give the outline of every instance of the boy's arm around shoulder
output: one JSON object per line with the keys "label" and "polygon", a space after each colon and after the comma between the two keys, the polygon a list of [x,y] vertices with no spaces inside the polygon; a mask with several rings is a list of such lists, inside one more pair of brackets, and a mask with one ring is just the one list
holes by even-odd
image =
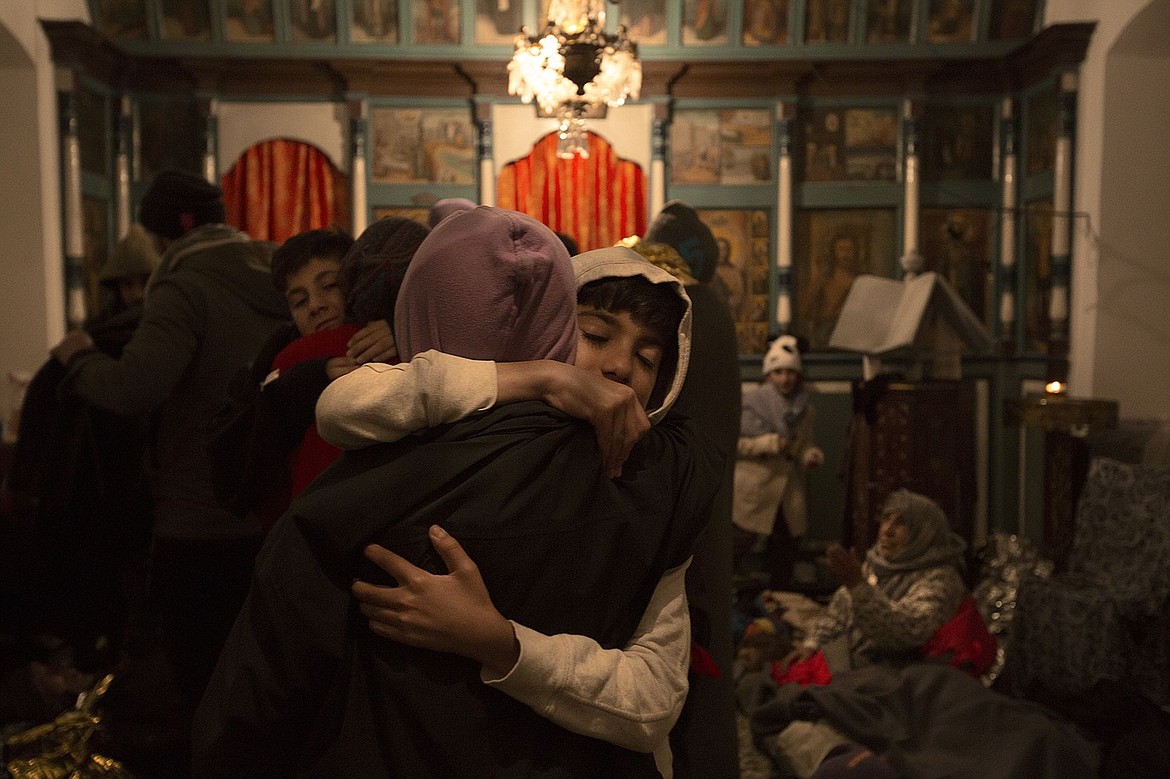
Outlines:
{"label": "boy's arm around shoulder", "polygon": [[369,363],[331,382],[321,394],[316,407],[318,431],[327,442],[344,449],[358,449],[378,443],[389,443],[426,428],[459,420],[473,413],[490,408],[495,404],[497,395],[496,366],[494,362],[465,359],[431,350],[415,356],[410,362],[393,365]]}

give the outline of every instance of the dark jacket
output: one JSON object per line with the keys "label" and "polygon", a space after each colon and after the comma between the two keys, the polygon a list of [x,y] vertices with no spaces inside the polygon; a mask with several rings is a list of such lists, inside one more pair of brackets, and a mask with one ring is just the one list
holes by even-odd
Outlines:
{"label": "dark jacket", "polygon": [[[126,616],[122,580],[126,568],[139,564],[145,555],[150,529],[150,504],[144,463],[148,428],[146,417],[118,415],[90,405],[80,399],[59,394],[67,370],[51,358],[36,372],[27,389],[20,416],[19,435],[4,488],[25,499],[27,531],[5,551],[22,558],[28,571],[17,579],[23,602],[21,625],[32,631],[49,631],[79,646],[93,646],[100,635],[116,640]],[[87,322],[84,326],[100,352],[116,358],[131,337],[143,312],[141,305]]]}
{"label": "dark jacket", "polygon": [[400,646],[372,635],[349,594],[353,577],[385,582],[385,575],[362,564],[362,548],[371,541],[383,544],[424,568],[442,570],[426,532],[436,522],[458,539],[478,565],[497,608],[507,617],[544,633],[585,633],[607,647],[622,647],[633,632],[662,573],[688,559],[722,475],[722,460],[681,415],[668,416],[637,446],[619,480],[609,480],[601,470],[593,429],[535,402],[502,407],[412,440],[347,453],[305,492],[270,532],[246,603],[197,715],[194,742],[196,775],[447,776],[656,776],[652,758],[561,729],[507,696],[481,683],[477,664],[458,657]]}
{"label": "dark jacket", "polygon": [[241,518],[221,505],[214,494],[211,465],[205,444],[206,426],[225,403],[227,385],[239,367],[250,362],[272,330],[288,317],[287,306],[273,284],[269,267],[272,245],[251,241],[246,235],[225,225],[202,225],[184,236],[167,250],[149,284],[142,322],[118,359],[99,353],[82,354],[71,363],[62,390],[101,408],[126,415],[157,411],[151,458],[157,536],[205,540],[241,537],[259,533],[259,527],[253,518]]}

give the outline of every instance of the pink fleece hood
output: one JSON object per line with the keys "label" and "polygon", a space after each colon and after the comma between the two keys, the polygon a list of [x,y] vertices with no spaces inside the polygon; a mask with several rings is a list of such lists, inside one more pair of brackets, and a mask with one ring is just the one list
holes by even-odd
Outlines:
{"label": "pink fleece hood", "polygon": [[565,247],[552,230],[525,214],[492,207],[482,206],[450,215],[435,227],[419,247],[404,277],[395,313],[395,335],[403,361],[432,348],[462,357],[503,362],[549,358],[570,363],[575,360],[577,342],[576,291],[573,267]]}

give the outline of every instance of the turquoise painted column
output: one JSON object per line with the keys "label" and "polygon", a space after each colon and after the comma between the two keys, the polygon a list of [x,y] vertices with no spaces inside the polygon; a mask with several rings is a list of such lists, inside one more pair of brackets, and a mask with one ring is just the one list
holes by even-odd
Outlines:
{"label": "turquoise painted column", "polygon": [[81,159],[78,126],[76,87],[76,75],[69,68],[57,68],[55,76],[58,104],[59,135],[61,142],[63,237],[63,254],[65,293],[65,318],[69,329],[78,328],[86,318],[82,197],[81,186]]}

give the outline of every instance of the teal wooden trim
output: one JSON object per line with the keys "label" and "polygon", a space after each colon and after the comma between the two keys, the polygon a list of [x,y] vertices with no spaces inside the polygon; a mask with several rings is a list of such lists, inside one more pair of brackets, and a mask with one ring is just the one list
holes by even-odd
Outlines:
{"label": "teal wooden trim", "polygon": [[904,194],[903,185],[899,182],[865,182],[861,183],[849,182],[840,183],[834,182],[797,182],[794,186],[794,208],[857,208],[880,207],[886,208],[897,207],[902,202]]}
{"label": "teal wooden trim", "polygon": [[[465,98],[425,97],[370,97],[369,102],[369,108],[465,108],[469,111],[469,115],[473,115],[473,102]],[[492,101],[496,102],[506,102],[504,101]]]}
{"label": "teal wooden trim", "polygon": [[733,46],[741,47],[744,26],[743,11],[744,2],[732,0],[725,0],[726,15],[727,47],[701,47],[692,45],[686,48],[691,51],[702,48],[725,48]]}
{"label": "teal wooden trim", "polygon": [[1047,170],[1031,174],[1025,172],[1026,164],[1026,141],[1020,144],[1025,148],[1021,149],[1018,158],[1020,162],[1020,203],[1043,199],[1051,199],[1054,191],[1054,170]]}
{"label": "teal wooden trim", "polygon": [[[144,56],[171,57],[178,55],[214,58],[309,58],[332,57],[350,59],[457,60],[498,61],[505,66],[514,48],[509,44],[460,44],[442,45],[357,43],[347,40],[336,42],[292,42],[286,39],[269,42],[228,41],[224,39],[222,34],[208,41],[116,39],[116,45],[128,53]],[[671,46],[639,46],[639,57],[645,61],[672,60],[695,61],[783,61],[862,60],[883,59],[905,61],[939,58],[951,60],[977,60],[1001,58],[1019,46],[1019,41],[999,41],[979,44],[827,44],[747,47],[681,45]]]}
{"label": "teal wooden trim", "polygon": [[84,197],[89,197],[99,199],[107,199],[112,197],[112,181],[111,177],[107,175],[103,176],[92,171],[81,170],[81,192]]}
{"label": "teal wooden trim", "polygon": [[870,96],[861,95],[854,97],[801,97],[798,101],[799,109],[812,110],[826,108],[883,108],[895,110],[901,115],[902,102],[909,95],[897,96]]}
{"label": "teal wooden trim", "polygon": [[991,6],[995,0],[974,0],[972,27],[976,40],[981,41],[986,41],[990,39],[989,28],[990,28]]}
{"label": "teal wooden trim", "polygon": [[671,184],[668,179],[666,183],[667,193],[667,200],[678,199],[684,200],[695,208],[714,209],[775,208],[776,185],[774,181],[759,185],[728,186],[712,185],[693,185]]}
{"label": "teal wooden trim", "polygon": [[944,181],[921,182],[920,187],[920,207],[925,208],[948,207],[975,207],[998,208],[1000,204],[1000,188],[998,182],[991,180],[950,180]]}
{"label": "teal wooden trim", "polygon": [[265,94],[246,94],[226,92],[216,94],[215,99],[219,104],[240,103],[250,104],[269,103],[277,104],[282,103],[307,103],[340,104],[344,102],[333,97],[313,95]]}
{"label": "teal wooden trim", "polygon": [[[680,0],[676,2],[665,2],[665,23],[667,38],[667,48],[682,48],[682,29],[684,17],[683,8],[684,2]],[[615,9],[620,9],[620,5],[615,5]],[[687,47],[688,51],[695,47]],[[642,48],[639,44],[639,54]]]}
{"label": "teal wooden trim", "polygon": [[673,110],[714,110],[737,109],[773,109],[783,101],[779,96],[775,98],[679,98],[672,100]]}
{"label": "teal wooden trim", "polygon": [[396,184],[376,183],[371,180],[368,186],[368,200],[372,209],[378,207],[423,207],[419,203],[428,202],[432,196],[436,199],[459,197],[467,198],[473,201],[478,201],[477,184],[465,185],[434,183],[400,183]]}
{"label": "teal wooden trim", "polygon": [[[332,41],[294,41],[290,0],[272,0],[274,38],[272,42],[227,41],[226,32],[227,0],[210,0],[211,41],[163,40],[165,20],[161,0],[143,0],[148,40],[118,39],[116,44],[132,53],[159,56],[180,54],[195,56],[310,57],[329,56],[363,58],[400,57],[410,59],[508,59],[512,44],[480,45],[474,39],[476,12],[475,0],[457,2],[460,42],[452,45],[415,45],[414,7],[418,0],[397,0],[399,39],[398,45],[355,43],[352,36],[354,0],[335,0],[335,35]],[[788,4],[788,43],[772,46],[744,46],[743,41],[743,3],[722,0],[726,19],[727,43],[723,45],[684,45],[681,38],[685,12],[683,1],[665,3],[666,44],[658,46],[642,44],[639,51],[643,59],[740,60],[898,59],[910,59],[938,56],[953,58],[995,58],[1018,47],[1020,40],[989,41],[990,0],[977,0],[974,6],[972,39],[963,43],[931,44],[925,42],[929,0],[912,2],[910,40],[901,44],[866,43],[868,7],[866,0],[851,0],[848,43],[821,44],[805,42],[806,3],[794,0]],[[544,20],[538,18],[539,0],[523,0],[522,18],[531,30],[539,30]],[[98,30],[105,26],[100,2],[89,0],[90,17]],[[612,6],[607,12],[607,29],[615,31],[620,19],[620,6]],[[1044,2],[1038,2],[1035,29],[1041,27]]]}

